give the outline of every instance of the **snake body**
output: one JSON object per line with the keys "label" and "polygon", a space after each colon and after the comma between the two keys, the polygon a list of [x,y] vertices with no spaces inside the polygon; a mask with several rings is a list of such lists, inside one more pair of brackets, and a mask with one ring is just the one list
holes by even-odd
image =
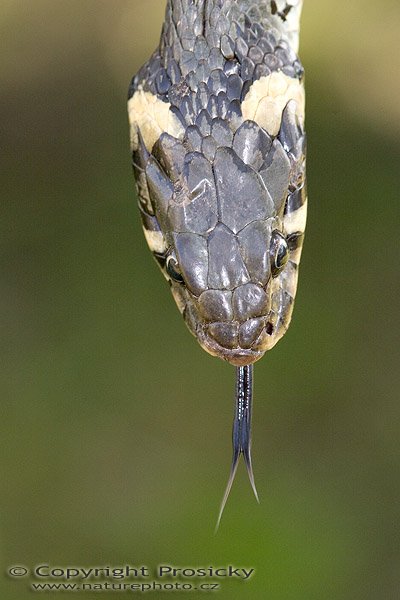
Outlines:
{"label": "snake body", "polygon": [[244,456],[254,490],[250,451],[252,365],[277,343],[287,330],[292,314],[306,219],[307,201],[305,174],[305,153],[303,68],[297,54],[302,0],[168,0],[160,44],[149,60],[133,79],[129,91],[128,109],[131,129],[131,148],[143,228],[149,247],[168,281],[174,298],[188,327],[205,350],[237,367],[237,399],[233,434],[234,456],[226,497],[229,492],[240,454]]}

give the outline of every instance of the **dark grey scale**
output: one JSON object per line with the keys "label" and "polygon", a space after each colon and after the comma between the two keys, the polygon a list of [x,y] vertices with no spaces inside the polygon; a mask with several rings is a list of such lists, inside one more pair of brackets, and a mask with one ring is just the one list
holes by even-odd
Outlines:
{"label": "dark grey scale", "polygon": [[253,121],[245,121],[235,133],[233,144],[233,149],[241,160],[246,164],[250,166],[257,171],[262,167],[264,161],[270,150],[272,145],[272,141],[269,135]]}
{"label": "dark grey scale", "polygon": [[162,64],[166,70],[169,64],[173,59],[172,44],[172,42],[167,42],[160,57],[162,62]]}
{"label": "dark grey scale", "polygon": [[158,55],[149,63],[148,67],[148,71],[147,76],[149,83],[150,86],[153,86],[159,71],[162,68],[161,59]]}
{"label": "dark grey scale", "polygon": [[294,212],[300,208],[306,202],[307,198],[306,186],[305,186],[288,195],[286,202],[284,211],[285,215],[290,214]]}
{"label": "dark grey scale", "polygon": [[167,133],[163,133],[154,145],[152,152],[153,155],[173,183],[178,180],[183,170],[185,162],[186,152],[187,152],[182,142],[181,142]]}
{"label": "dark grey scale", "polygon": [[203,34],[204,28],[204,23],[203,16],[199,10],[192,27],[193,32],[196,38]]}
{"label": "dark grey scale", "polygon": [[209,59],[208,60],[210,68],[212,71],[216,69],[222,70],[223,71],[225,60],[222,54],[220,49],[217,47],[213,47],[210,53]]}
{"label": "dark grey scale", "polygon": [[242,256],[252,280],[263,286],[267,284],[271,274],[271,269],[269,252],[271,235],[271,221],[265,220],[259,220],[251,223],[244,228],[238,235],[240,250]]}
{"label": "dark grey scale", "polygon": [[217,95],[222,91],[226,92],[227,88],[227,84],[228,82],[227,77],[223,71],[219,69],[214,69],[211,73],[207,83],[207,87],[210,93]]}
{"label": "dark grey scale", "polygon": [[264,56],[264,54],[261,49],[257,46],[251,46],[249,50],[248,58],[255,64],[261,64],[263,60]]}
{"label": "dark grey scale", "polygon": [[266,155],[263,165],[260,169],[259,174],[270,194],[275,206],[276,213],[281,214],[287,195],[291,174],[292,166],[287,154],[279,140],[275,138],[269,151]]}
{"label": "dark grey scale", "polygon": [[181,59],[180,64],[182,75],[185,76],[191,71],[195,71],[198,65],[198,61],[193,52],[189,50],[184,50],[181,55]]}
{"label": "dark grey scale", "polygon": [[189,96],[185,96],[179,105],[179,109],[183,117],[185,118],[186,124],[188,126],[194,123],[196,114],[195,107],[193,104],[192,98]]}
{"label": "dark grey scale", "polygon": [[[207,97],[203,97],[201,92],[198,88],[197,90],[192,92],[192,99],[193,105],[195,112],[196,116],[203,108],[206,108],[208,100]],[[205,100],[206,104],[204,105]]]}
{"label": "dark grey scale", "polygon": [[287,153],[291,152],[295,149],[300,138],[302,138],[304,133],[296,117],[292,114],[290,110],[286,107],[283,112],[281,125],[278,137]]}
{"label": "dark grey scale", "polygon": [[300,80],[302,80],[304,76],[304,69],[300,61],[298,60],[296,60],[293,65],[296,75],[296,77]]}
{"label": "dark grey scale", "polygon": [[238,342],[239,324],[232,322],[234,323],[214,323],[208,326],[208,330],[209,334],[224,348],[232,349],[237,348],[239,344]]}
{"label": "dark grey scale", "polygon": [[[185,162],[182,172],[183,177],[187,185],[189,193],[192,197],[198,197],[200,193],[202,193],[206,183],[213,191],[209,194],[215,196],[215,187],[212,169],[211,165],[201,153],[197,152],[191,152],[186,155]],[[216,201],[212,203],[214,212],[216,212]]]}
{"label": "dark grey scale", "polygon": [[225,91],[220,91],[217,97],[217,111],[218,117],[222,118],[220,119],[225,119],[227,115],[230,104],[230,102]]}
{"label": "dark grey scale", "polygon": [[235,130],[239,127],[242,122],[242,117],[241,106],[239,100],[232,100],[229,104],[226,115],[226,118],[229,122],[232,129]]}
{"label": "dark grey scale", "polygon": [[151,215],[155,214],[154,213],[149,193],[145,169],[150,156],[139,133],[139,145],[136,151],[132,153],[132,164],[138,193],[139,207]]}
{"label": "dark grey scale", "polygon": [[240,37],[236,39],[235,48],[235,55],[241,64],[242,62],[247,56],[249,48],[245,40],[241,37]]}
{"label": "dark grey scale", "polygon": [[179,38],[175,37],[172,48],[172,54],[176,63],[180,65],[181,72],[182,70],[183,72],[182,65],[182,56],[184,51]]}
{"label": "dark grey scale", "polygon": [[241,76],[244,81],[252,80],[255,68],[255,64],[254,63],[249,57],[246,57],[242,60],[241,65]]}
{"label": "dark grey scale", "polygon": [[213,28],[220,39],[222,35],[226,34],[229,32],[230,26],[230,22],[226,16],[224,15],[219,11],[220,14],[216,17],[216,21],[214,26]]}
{"label": "dark grey scale", "polygon": [[235,45],[231,37],[227,34],[226,34],[221,37],[220,47],[222,54],[225,59],[230,59],[234,58],[235,54]]}
{"label": "dark grey scale", "polygon": [[257,40],[258,41],[264,34],[264,29],[262,25],[256,20],[251,24],[251,28],[254,33]]}
{"label": "dark grey scale", "polygon": [[208,102],[207,109],[208,113],[212,119],[218,117],[218,99],[216,95],[211,95]]}
{"label": "dark grey scale", "polygon": [[[274,215],[274,206],[271,198],[254,170],[243,162],[231,148],[219,148],[216,153],[213,167],[219,201],[221,219],[235,234],[251,222],[260,219],[267,218]],[[232,187],[234,181],[235,194],[232,194]]]}
{"label": "dark grey scale", "polygon": [[197,60],[197,61],[206,60],[209,58],[210,51],[210,47],[209,47],[206,39],[202,37],[196,39],[194,50],[194,54]]}
{"label": "dark grey scale", "polygon": [[181,72],[177,62],[173,59],[168,62],[167,71],[168,77],[170,78],[172,85],[176,84],[180,81],[181,77]]}
{"label": "dark grey scale", "polygon": [[218,147],[218,145],[214,138],[211,135],[204,138],[203,137],[202,148],[202,152],[207,159],[211,162],[215,161],[214,160],[216,151]]}
{"label": "dark grey scale", "polygon": [[206,290],[199,296],[199,308],[205,320],[209,322],[228,321],[233,321],[232,292],[225,290]]}
{"label": "dark grey scale", "polygon": [[228,60],[224,65],[224,71],[226,75],[228,75],[239,74],[240,70],[240,65],[237,61],[233,60]]}
{"label": "dark grey scale", "polygon": [[[182,6],[182,2],[179,0],[176,2],[174,2],[174,5],[169,7],[169,11],[171,14],[172,20],[175,25],[176,25],[180,22],[185,18],[185,14]],[[185,25],[187,25],[186,22]],[[168,8],[167,11],[168,13]]]}
{"label": "dark grey scale", "polygon": [[193,52],[195,45],[196,38],[197,36],[195,32],[191,29],[186,28],[181,36],[181,40],[182,46],[185,50],[188,50]]}
{"label": "dark grey scale", "polygon": [[265,77],[271,74],[271,70],[268,66],[263,63],[257,65],[254,72],[254,79],[257,80],[261,78],[261,77]]}
{"label": "dark grey scale", "polygon": [[201,148],[203,137],[200,132],[199,128],[195,125],[187,127],[185,134],[184,142],[185,146],[188,151],[196,151],[201,152]]}
{"label": "dark grey scale", "polygon": [[224,118],[217,118],[213,120],[211,130],[211,134],[219,147],[227,146],[228,147],[232,145],[233,137],[232,131]]}
{"label": "dark grey scale", "polygon": [[155,80],[158,94],[162,96],[163,95],[167,93],[170,88],[172,84],[170,79],[165,69],[164,68],[160,68]]}
{"label": "dark grey scale", "polygon": [[146,173],[147,183],[153,209],[160,221],[160,225],[165,226],[167,224],[165,217],[167,213],[169,205],[172,199],[174,191],[174,187],[168,176],[164,172],[154,157],[150,157],[146,167]]}
{"label": "dark grey scale", "polygon": [[154,216],[149,214],[139,206],[139,209],[142,223],[144,227],[147,231],[161,231],[160,228],[157,218]]}
{"label": "dark grey scale", "polygon": [[170,231],[191,232],[201,234],[205,234],[213,229],[217,223],[218,217],[218,203],[211,164],[203,154],[194,152],[187,154],[181,180],[181,186],[175,188],[174,200],[170,203],[166,220]]}
{"label": "dark grey scale", "polygon": [[192,233],[174,233],[173,238],[176,251],[177,257],[186,285],[195,296],[199,296],[202,292],[206,290],[208,286],[208,262],[209,260],[207,240],[203,236]]}
{"label": "dark grey scale", "polygon": [[254,5],[249,9],[247,10],[244,16],[245,22],[250,30],[254,35],[254,31],[251,30],[252,23],[255,22],[259,23],[262,19],[262,16],[260,8],[258,5]]}
{"label": "dark grey scale", "polygon": [[[211,49],[218,48],[219,46],[219,38],[215,30],[209,29],[208,29],[205,36],[206,40],[208,44]],[[211,52],[210,55],[211,57]]]}
{"label": "dark grey scale", "polygon": [[228,35],[233,39],[231,40],[236,40],[237,38],[242,37],[243,33],[242,29],[238,22],[233,17],[230,27]]}
{"label": "dark grey scale", "polygon": [[234,99],[240,100],[243,86],[243,81],[240,76],[236,73],[233,74],[229,75],[227,83],[227,95],[229,100],[236,100]]}
{"label": "dark grey scale", "polygon": [[264,64],[272,71],[270,72],[276,71],[282,68],[283,66],[282,62],[275,54],[271,53],[267,53],[264,57]]}
{"label": "dark grey scale", "polygon": [[283,64],[294,64],[299,60],[296,54],[285,40],[281,39],[275,51],[276,55],[282,60]]}
{"label": "dark grey scale", "polygon": [[208,282],[209,288],[219,290],[232,290],[241,285],[248,282],[250,279],[245,265],[240,253],[237,238],[230,229],[221,223],[218,224],[208,237],[208,253],[209,259]]}
{"label": "dark grey scale", "polygon": [[209,77],[211,73],[211,69],[207,61],[205,60],[201,60],[200,62],[199,60],[197,71],[196,69],[196,74],[199,82],[202,81],[205,83],[207,82]]}
{"label": "dark grey scale", "polygon": [[249,80],[244,81],[242,89],[241,98],[240,100],[243,101],[245,98],[251,87],[253,82],[252,79],[247,79]]}
{"label": "dark grey scale", "polygon": [[132,162],[134,169],[136,168],[142,171],[144,170],[148,161],[150,157],[150,154],[147,149],[144,143],[141,133],[139,131],[138,138],[139,143],[137,149],[132,154]]}
{"label": "dark grey scale", "polygon": [[197,92],[199,83],[197,75],[195,71],[192,71],[187,75],[186,80],[187,84],[191,90],[192,91]]}
{"label": "dark grey scale", "polygon": [[272,53],[274,49],[273,44],[265,37],[261,37],[260,39],[259,37],[257,44],[260,49],[263,53],[263,55],[270,53]]}
{"label": "dark grey scale", "polygon": [[177,84],[171,86],[168,92],[168,101],[174,106],[178,108],[183,99],[187,97],[190,93],[190,88],[185,79]]}
{"label": "dark grey scale", "polygon": [[232,303],[234,316],[238,321],[242,321],[264,315],[268,309],[269,304],[268,297],[266,293],[261,286],[253,283],[247,283],[236,288],[233,293]]}
{"label": "dark grey scale", "polygon": [[296,71],[294,67],[295,66],[289,65],[288,66],[284,66],[282,69],[282,72],[286,75],[292,78],[296,78]]}
{"label": "dark grey scale", "polygon": [[199,12],[197,7],[196,7],[194,3],[189,3],[189,5],[185,7],[185,13],[187,20],[188,27],[194,27],[194,25],[198,16]]}
{"label": "dark grey scale", "polygon": [[198,115],[195,123],[199,130],[202,135],[202,136],[206,136],[210,134],[211,130],[212,122],[213,120],[207,110],[202,110]]}
{"label": "dark grey scale", "polygon": [[261,334],[265,327],[266,323],[264,318],[254,318],[248,320],[239,327],[239,347],[246,349],[250,349],[253,345],[255,341]]}

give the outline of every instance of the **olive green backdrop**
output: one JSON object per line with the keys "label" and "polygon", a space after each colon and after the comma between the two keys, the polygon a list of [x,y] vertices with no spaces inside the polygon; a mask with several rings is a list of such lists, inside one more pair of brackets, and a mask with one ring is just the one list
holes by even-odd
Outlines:
{"label": "olive green backdrop", "polygon": [[[2,330],[1,535],[2,568],[1,597],[8,600],[32,598],[28,578],[5,576],[12,565],[149,565],[254,567],[257,571],[249,582],[221,581],[220,599],[321,600],[390,600],[400,598],[399,529],[400,459],[399,428],[399,172],[400,94],[398,38],[400,7],[397,0],[305,0],[301,55],[307,71],[310,211],[294,320],[286,337],[256,366],[253,452],[261,505],[255,503],[242,465],[217,536],[212,533],[230,465],[230,439],[235,369],[203,352],[184,326],[166,284],[146,248],[136,210],[128,144],[126,94],[130,78],[155,47],[163,17],[164,0],[1,0],[0,116],[2,158],[1,283]],[[74,598],[96,598],[102,593],[74,592]],[[189,597],[204,597],[204,593],[190,592]]]}

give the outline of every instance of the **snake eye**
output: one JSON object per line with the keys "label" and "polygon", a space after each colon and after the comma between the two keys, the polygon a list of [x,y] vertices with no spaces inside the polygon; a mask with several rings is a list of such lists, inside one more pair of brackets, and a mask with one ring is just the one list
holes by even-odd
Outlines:
{"label": "snake eye", "polygon": [[177,282],[182,283],[184,282],[182,275],[180,271],[178,262],[173,254],[171,254],[167,256],[166,263],[166,269],[168,274],[173,280]]}
{"label": "snake eye", "polygon": [[272,274],[273,278],[277,276],[288,262],[289,254],[288,246],[287,242],[285,238],[279,231],[276,230],[272,232],[270,250],[270,254]]}

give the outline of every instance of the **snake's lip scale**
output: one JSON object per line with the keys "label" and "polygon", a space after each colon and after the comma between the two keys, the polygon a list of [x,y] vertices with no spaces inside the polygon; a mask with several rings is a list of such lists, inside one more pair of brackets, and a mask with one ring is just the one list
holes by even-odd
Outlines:
{"label": "snake's lip scale", "polygon": [[265,351],[257,351],[250,349],[243,349],[239,348],[229,349],[222,346],[203,331],[202,333],[197,333],[200,345],[209,353],[215,356],[219,357],[233,365],[239,367],[253,364],[264,356]]}

